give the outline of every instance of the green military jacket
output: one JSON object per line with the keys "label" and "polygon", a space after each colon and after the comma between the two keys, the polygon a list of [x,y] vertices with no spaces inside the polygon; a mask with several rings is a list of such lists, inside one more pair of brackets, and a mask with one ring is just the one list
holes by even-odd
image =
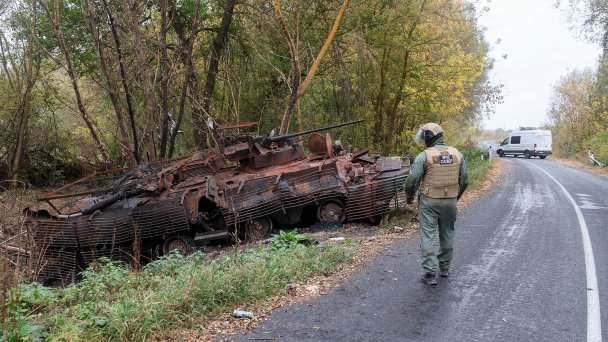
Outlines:
{"label": "green military jacket", "polygon": [[[423,177],[426,173],[427,158],[425,152],[423,151],[416,157],[405,183],[405,190],[406,198],[412,199],[418,189]],[[462,155],[460,154],[462,162],[460,166],[459,176],[458,180],[459,186],[459,192],[457,198],[460,198],[468,186],[468,176],[467,172],[466,161]],[[438,138],[436,142],[431,147],[439,145],[445,145],[442,138]]]}

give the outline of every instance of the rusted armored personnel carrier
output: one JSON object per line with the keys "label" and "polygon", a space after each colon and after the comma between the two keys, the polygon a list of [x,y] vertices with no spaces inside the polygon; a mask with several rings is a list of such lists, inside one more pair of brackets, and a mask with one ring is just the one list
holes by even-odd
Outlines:
{"label": "rusted armored personnel carrier", "polygon": [[[346,220],[374,219],[388,211],[405,205],[403,185],[410,168],[409,158],[369,156],[367,150],[354,154],[343,151],[339,143],[333,143],[329,134],[322,135],[317,132],[352,124],[357,121],[296,134],[279,136],[231,135],[224,135],[218,142],[219,148],[199,151],[190,157],[166,163],[145,165],[131,170],[115,170],[96,173],[40,198],[50,204],[54,211],[26,209],[27,222],[32,232],[40,278],[69,279],[100,257],[139,263],[175,249],[185,253],[197,243],[218,239],[254,239],[269,235],[274,228],[301,223],[304,212],[314,214],[318,220],[340,223]],[[308,134],[308,155],[294,137]]]}

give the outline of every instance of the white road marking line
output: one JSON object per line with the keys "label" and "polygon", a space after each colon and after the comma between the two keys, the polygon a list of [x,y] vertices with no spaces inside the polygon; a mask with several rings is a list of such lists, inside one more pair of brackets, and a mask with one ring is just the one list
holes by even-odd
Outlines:
{"label": "white road marking line", "polygon": [[601,318],[600,311],[599,291],[594,258],[591,241],[585,219],[579,207],[574,199],[562,184],[558,181],[550,174],[542,168],[527,161],[524,162],[537,168],[550,177],[563,191],[571,203],[577,215],[582,236],[584,251],[586,271],[587,293],[587,342],[602,342]]}

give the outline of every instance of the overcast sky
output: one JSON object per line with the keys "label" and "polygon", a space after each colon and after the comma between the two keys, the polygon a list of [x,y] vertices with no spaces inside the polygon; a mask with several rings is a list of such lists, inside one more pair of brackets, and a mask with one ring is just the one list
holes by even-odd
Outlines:
{"label": "overcast sky", "polygon": [[[484,123],[486,128],[494,129],[499,128],[516,129],[522,126],[538,126],[548,122],[547,114],[552,87],[564,75],[570,70],[596,66],[600,50],[598,46],[590,44],[576,37],[569,24],[566,15],[559,9],[554,8],[555,0],[492,0],[487,2],[481,1],[477,4],[489,6],[489,12],[483,13],[480,19],[480,25],[486,28],[486,38],[492,47],[491,55],[496,59],[495,67],[491,73],[491,81],[504,84],[504,103],[497,106],[496,112]],[[506,53],[507,59],[502,58]]]}

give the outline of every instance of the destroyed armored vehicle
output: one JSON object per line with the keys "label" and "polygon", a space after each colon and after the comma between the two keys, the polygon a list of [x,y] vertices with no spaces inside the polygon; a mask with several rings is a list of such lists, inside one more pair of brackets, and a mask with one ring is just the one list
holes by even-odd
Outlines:
{"label": "destroyed armored vehicle", "polygon": [[[202,150],[189,157],[167,163],[149,164],[134,169],[98,172],[42,197],[55,211],[25,209],[26,221],[33,235],[35,258],[40,278],[69,279],[101,256],[131,264],[139,264],[176,249],[185,254],[196,244],[219,239],[257,239],[269,235],[273,229],[301,223],[305,212],[314,214],[319,221],[341,223],[346,220],[376,219],[382,214],[405,205],[403,186],[410,168],[411,158],[369,156],[367,149],[354,154],[345,152],[339,143],[333,143],[329,133],[322,135],[317,132],[356,123],[352,122],[296,134],[277,136],[272,135],[258,136],[245,134],[223,135],[218,142],[219,148]],[[303,144],[293,138],[309,134],[306,155]],[[240,123],[224,129],[248,126]]]}

